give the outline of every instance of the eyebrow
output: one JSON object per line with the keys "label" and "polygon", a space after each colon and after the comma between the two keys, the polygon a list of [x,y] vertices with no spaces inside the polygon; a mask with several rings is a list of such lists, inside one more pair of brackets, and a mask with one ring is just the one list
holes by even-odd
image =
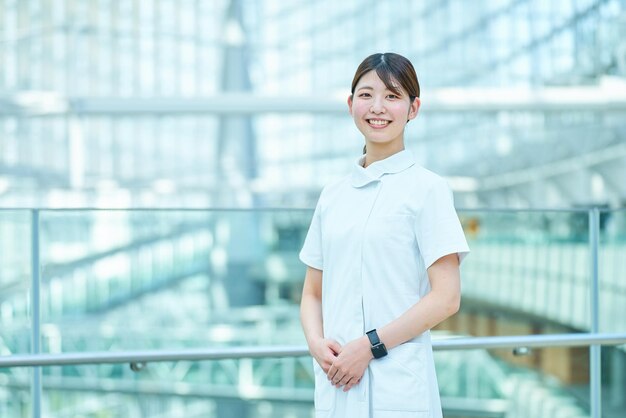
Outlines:
{"label": "eyebrow", "polygon": [[[387,87],[385,87],[385,90],[389,91],[397,95],[401,95],[401,90],[399,87],[397,91],[395,91]],[[366,86],[359,87],[357,90],[358,91],[366,89],[367,90],[374,90],[374,88],[366,85]]]}

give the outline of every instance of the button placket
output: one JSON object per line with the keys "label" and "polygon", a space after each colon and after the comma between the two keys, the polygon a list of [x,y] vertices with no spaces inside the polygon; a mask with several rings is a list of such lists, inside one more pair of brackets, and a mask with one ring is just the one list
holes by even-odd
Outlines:
{"label": "button placket", "polygon": [[[364,257],[363,250],[367,227],[373,210],[375,206],[382,187],[382,181],[380,179],[373,181],[373,187],[370,186],[371,190],[366,191],[372,193],[372,199],[363,221],[359,243],[360,260],[359,265],[359,281],[358,279],[359,293],[361,302],[360,306],[361,312],[361,327],[363,335],[369,330],[365,330],[365,311],[364,288],[365,288],[363,275]],[[369,368],[362,378],[361,387],[361,401],[368,402],[368,398],[370,382]]]}

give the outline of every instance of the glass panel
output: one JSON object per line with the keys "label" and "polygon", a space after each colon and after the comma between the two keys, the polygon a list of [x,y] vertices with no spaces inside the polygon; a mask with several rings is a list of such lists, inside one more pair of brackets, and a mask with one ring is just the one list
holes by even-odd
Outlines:
{"label": "glass panel", "polygon": [[498,417],[512,416],[520,418],[589,417],[589,352],[586,347],[578,348],[556,348],[536,349],[525,355],[514,355],[510,349],[458,351],[443,351],[435,353],[435,358],[444,414],[445,418],[459,418],[471,416]]}
{"label": "glass panel", "polygon": [[[31,278],[31,211],[23,210],[8,210],[0,209],[0,355],[29,353],[31,349],[31,315],[30,300]],[[0,369],[0,374],[8,371]]]}
{"label": "glass panel", "polygon": [[140,372],[132,372],[128,365],[111,365],[44,368],[44,405],[48,410],[42,415],[58,417],[92,416],[137,418],[160,417],[197,417],[210,418],[233,417],[244,418],[311,417],[313,377],[310,358],[252,359],[196,362],[151,363]]}
{"label": "glass panel", "polygon": [[[62,352],[290,344],[304,344],[299,322],[298,307],[304,269],[297,256],[311,217],[311,210],[214,210],[210,211],[140,210],[56,210],[41,213],[42,328],[44,352]],[[588,214],[584,212],[485,212],[461,211],[460,215],[473,252],[463,264],[464,306],[460,313],[433,332],[436,339],[450,333],[478,335],[528,335],[586,330],[589,267]],[[313,383],[310,357],[283,359],[231,360],[191,363],[155,363],[136,373],[126,365],[51,367],[43,368],[43,409],[50,416],[75,416],[91,410],[116,416],[125,404],[125,416],[157,417],[168,416],[310,416]],[[589,356],[587,348],[534,349],[528,355],[514,355],[509,349],[435,352],[435,358],[446,417],[517,411],[515,416],[541,417],[555,410],[586,416],[589,402]],[[30,211],[2,211],[2,278],[10,277],[8,266],[21,266],[26,298],[30,279],[29,259]],[[12,416],[29,416],[31,370],[27,368],[4,369],[3,393],[25,393],[0,404]],[[623,388],[623,349],[606,348],[603,355],[605,408],[615,408],[616,394]],[[614,226],[624,213],[619,211],[602,218],[602,258],[613,244],[621,242],[621,229]],[[28,316],[24,314],[22,330],[3,317],[2,340],[29,341]],[[527,403],[528,395],[539,400]]]}
{"label": "glass panel", "polygon": [[[6,356],[16,354],[28,354],[31,350],[31,309],[30,305],[31,273],[31,211],[23,210],[12,210],[0,209],[0,356]],[[0,368],[0,417],[31,417],[31,409],[30,384],[32,373],[30,368]]]}
{"label": "glass panel", "polygon": [[302,343],[298,303],[305,269],[296,256],[311,218],[310,211],[48,211],[42,217],[42,315],[44,339],[43,350],[50,352],[138,349]]}
{"label": "glass panel", "polygon": [[590,320],[589,312],[590,254],[588,238],[588,214],[584,212],[499,212],[461,211],[460,216],[472,251],[462,265],[462,307],[460,313],[440,325],[437,329],[451,330],[458,333],[480,336],[499,335],[527,335],[572,332],[589,330]]}
{"label": "glass panel", "polygon": [[0,376],[2,376],[4,381],[0,388],[0,416],[4,417],[27,418],[32,418],[31,401],[31,394],[28,386],[31,374],[30,370],[26,369],[12,372],[9,376],[4,377],[4,371],[0,368]]}
{"label": "glass panel", "polygon": [[[600,332],[617,333],[626,333],[626,268],[626,209],[601,212],[600,222],[601,242],[599,253],[599,295],[600,299],[599,310],[599,320]],[[602,406],[603,416],[626,416],[626,352],[626,344],[616,347],[602,347]]]}
{"label": "glass panel", "polygon": [[[311,211],[270,211],[47,211],[42,219],[43,243],[42,313],[44,326],[43,351],[54,352],[181,348],[304,343],[299,322],[298,303],[305,268],[296,257],[311,217]],[[200,416],[206,417],[237,416],[310,416],[312,397],[311,358],[298,359],[234,360],[200,363],[152,364],[144,371],[134,374],[127,365],[44,368],[44,403],[52,416],[82,414],[91,409],[117,416],[123,409],[125,417]]]}
{"label": "glass panel", "polygon": [[599,295],[601,302],[599,306],[599,323],[601,332],[626,332],[626,314],[624,308],[626,304],[626,209],[600,212],[600,236],[599,261]]}

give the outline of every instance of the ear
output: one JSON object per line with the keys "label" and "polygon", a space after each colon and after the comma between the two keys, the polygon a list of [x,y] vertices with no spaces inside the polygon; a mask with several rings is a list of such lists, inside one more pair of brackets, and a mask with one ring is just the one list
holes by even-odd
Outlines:
{"label": "ear", "polygon": [[349,110],[349,113],[352,114],[353,94],[352,96],[352,94],[348,96],[347,102]]}
{"label": "ear", "polygon": [[408,120],[412,120],[413,119],[417,116],[421,103],[420,98],[416,97],[412,103],[411,104],[409,109]]}

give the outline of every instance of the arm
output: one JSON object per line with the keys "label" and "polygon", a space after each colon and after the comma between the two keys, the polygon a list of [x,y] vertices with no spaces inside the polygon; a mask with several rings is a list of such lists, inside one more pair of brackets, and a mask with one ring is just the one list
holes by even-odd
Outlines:
{"label": "arm", "polygon": [[305,278],[302,295],[300,310],[301,321],[306,340],[311,354],[326,373],[328,371],[334,360],[341,350],[339,343],[333,340],[324,338],[323,332],[322,309],[322,280],[323,272],[308,266]]}
{"label": "arm", "polygon": [[396,319],[377,331],[381,340],[389,350],[425,332],[456,313],[460,306],[460,275],[458,257],[456,253],[444,256],[431,265],[427,271],[431,287],[431,291],[427,295]]}
{"label": "arm", "polygon": [[[458,311],[460,304],[460,277],[458,255],[454,253],[443,257],[432,264],[427,273],[431,284],[431,292],[415,304],[400,316],[377,331],[381,340],[389,350],[421,334],[451,316]],[[368,338],[365,335],[345,345],[328,372],[328,376],[337,387],[345,385],[344,390],[349,390],[354,384],[353,379],[360,380],[369,362],[373,359]]]}

